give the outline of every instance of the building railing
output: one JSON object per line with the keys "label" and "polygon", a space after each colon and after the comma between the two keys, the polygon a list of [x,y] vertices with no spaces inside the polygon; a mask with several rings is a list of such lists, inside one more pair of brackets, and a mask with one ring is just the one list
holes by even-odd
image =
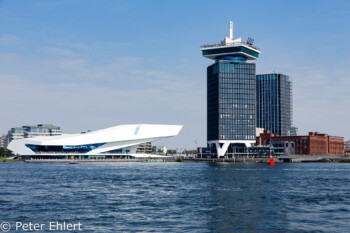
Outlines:
{"label": "building railing", "polygon": [[260,48],[253,46],[251,46],[253,45],[248,43],[242,42],[234,42],[236,43],[224,44],[221,43],[217,44],[208,44],[200,46],[201,49],[204,48],[222,47],[234,45],[244,45],[260,51],[261,51]]}

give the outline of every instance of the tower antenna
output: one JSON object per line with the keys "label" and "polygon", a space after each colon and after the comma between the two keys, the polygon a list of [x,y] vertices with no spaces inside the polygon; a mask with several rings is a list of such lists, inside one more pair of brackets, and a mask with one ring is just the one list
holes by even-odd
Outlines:
{"label": "tower antenna", "polygon": [[231,20],[229,23],[229,37],[232,41],[233,37],[233,23]]}

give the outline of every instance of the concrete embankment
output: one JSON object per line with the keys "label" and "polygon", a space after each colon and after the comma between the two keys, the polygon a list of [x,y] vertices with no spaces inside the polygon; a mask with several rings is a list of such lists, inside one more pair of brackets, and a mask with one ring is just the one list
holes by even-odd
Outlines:
{"label": "concrete embankment", "polygon": [[174,158],[165,158],[159,159],[151,158],[153,159],[145,158],[139,158],[137,159],[36,159],[24,160],[24,162],[31,163],[80,163],[99,162],[174,162],[177,160]]}
{"label": "concrete embankment", "polygon": [[34,159],[24,160],[24,162],[31,163],[78,163],[101,162],[207,162],[211,163],[224,162],[234,162],[241,163],[248,162],[246,163],[257,162],[268,162],[268,158],[256,158],[244,159],[240,158],[234,159],[208,159],[186,158],[178,158],[171,157],[167,158],[148,158],[126,159]]}
{"label": "concrete embankment", "polygon": [[[33,159],[23,160],[24,162],[33,163],[78,163],[101,162],[199,162],[218,163],[222,162],[235,163],[267,163],[270,158],[242,158],[228,159],[224,159],[198,158],[165,157],[159,158],[150,158],[144,157],[146,158],[122,159]],[[275,163],[286,162],[350,162],[350,157],[346,157],[333,155],[321,155],[317,156],[301,155],[293,155],[289,156],[282,156],[274,158]]]}
{"label": "concrete embankment", "polygon": [[290,155],[286,156],[280,156],[279,159],[280,160],[284,162],[337,162],[348,158],[350,157],[346,157],[337,155]]}
{"label": "concrete embankment", "polygon": [[[198,158],[194,159],[183,159],[184,162],[205,162],[214,163],[221,162],[225,162],[236,163],[234,162],[241,163],[245,163],[243,162],[252,163],[263,163],[268,162],[269,158],[250,158],[242,159],[244,158],[228,159],[222,159],[217,158],[213,159],[209,158]],[[279,162],[278,158],[274,160],[277,162]]]}

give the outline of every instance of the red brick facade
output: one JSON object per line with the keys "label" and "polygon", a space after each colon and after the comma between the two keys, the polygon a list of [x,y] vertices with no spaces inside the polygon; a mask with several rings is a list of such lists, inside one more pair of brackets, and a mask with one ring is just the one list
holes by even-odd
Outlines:
{"label": "red brick facade", "polygon": [[262,132],[259,137],[256,138],[256,144],[259,145],[267,145],[271,137],[274,137],[279,135],[276,133],[272,133],[268,130],[266,132],[265,130],[263,134]]}
{"label": "red brick facade", "polygon": [[340,137],[338,137],[328,136],[328,146],[329,154],[345,155],[344,154],[344,138]]}
{"label": "red brick facade", "polygon": [[325,134],[320,134],[316,132],[310,132],[308,136],[276,136],[272,134],[268,131],[266,131],[262,134],[260,134],[260,137],[257,137],[257,145],[266,145],[270,141],[293,141],[295,144],[295,153],[302,155],[344,155],[344,138],[342,137],[329,136]]}

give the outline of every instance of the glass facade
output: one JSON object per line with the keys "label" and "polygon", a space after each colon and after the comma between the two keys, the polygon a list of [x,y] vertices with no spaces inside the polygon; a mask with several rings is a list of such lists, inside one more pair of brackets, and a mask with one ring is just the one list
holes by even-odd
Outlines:
{"label": "glass facade", "polygon": [[229,47],[215,48],[208,50],[203,50],[202,52],[203,56],[211,55],[224,54],[228,54],[237,53],[237,54],[241,52],[248,54],[253,57],[258,58],[260,54],[252,50],[246,48],[242,46],[238,46],[236,47]]}
{"label": "glass facade", "polygon": [[216,63],[208,67],[207,72],[207,140],[255,140],[255,131],[256,125],[255,120],[255,106],[256,102],[255,95],[255,63],[235,62],[230,62],[226,60],[218,60]]}
{"label": "glass facade", "polygon": [[35,145],[27,144],[26,145],[28,148],[35,152],[44,153],[50,152],[57,153],[86,153],[99,147],[105,144],[106,143],[99,143],[99,144],[79,145],[74,145],[52,146]]}
{"label": "glass facade", "polygon": [[282,136],[288,136],[291,134],[292,116],[292,85],[288,75],[279,74],[273,73],[275,74],[265,74],[256,76],[257,116],[257,127],[263,128],[272,132],[277,133]]}

